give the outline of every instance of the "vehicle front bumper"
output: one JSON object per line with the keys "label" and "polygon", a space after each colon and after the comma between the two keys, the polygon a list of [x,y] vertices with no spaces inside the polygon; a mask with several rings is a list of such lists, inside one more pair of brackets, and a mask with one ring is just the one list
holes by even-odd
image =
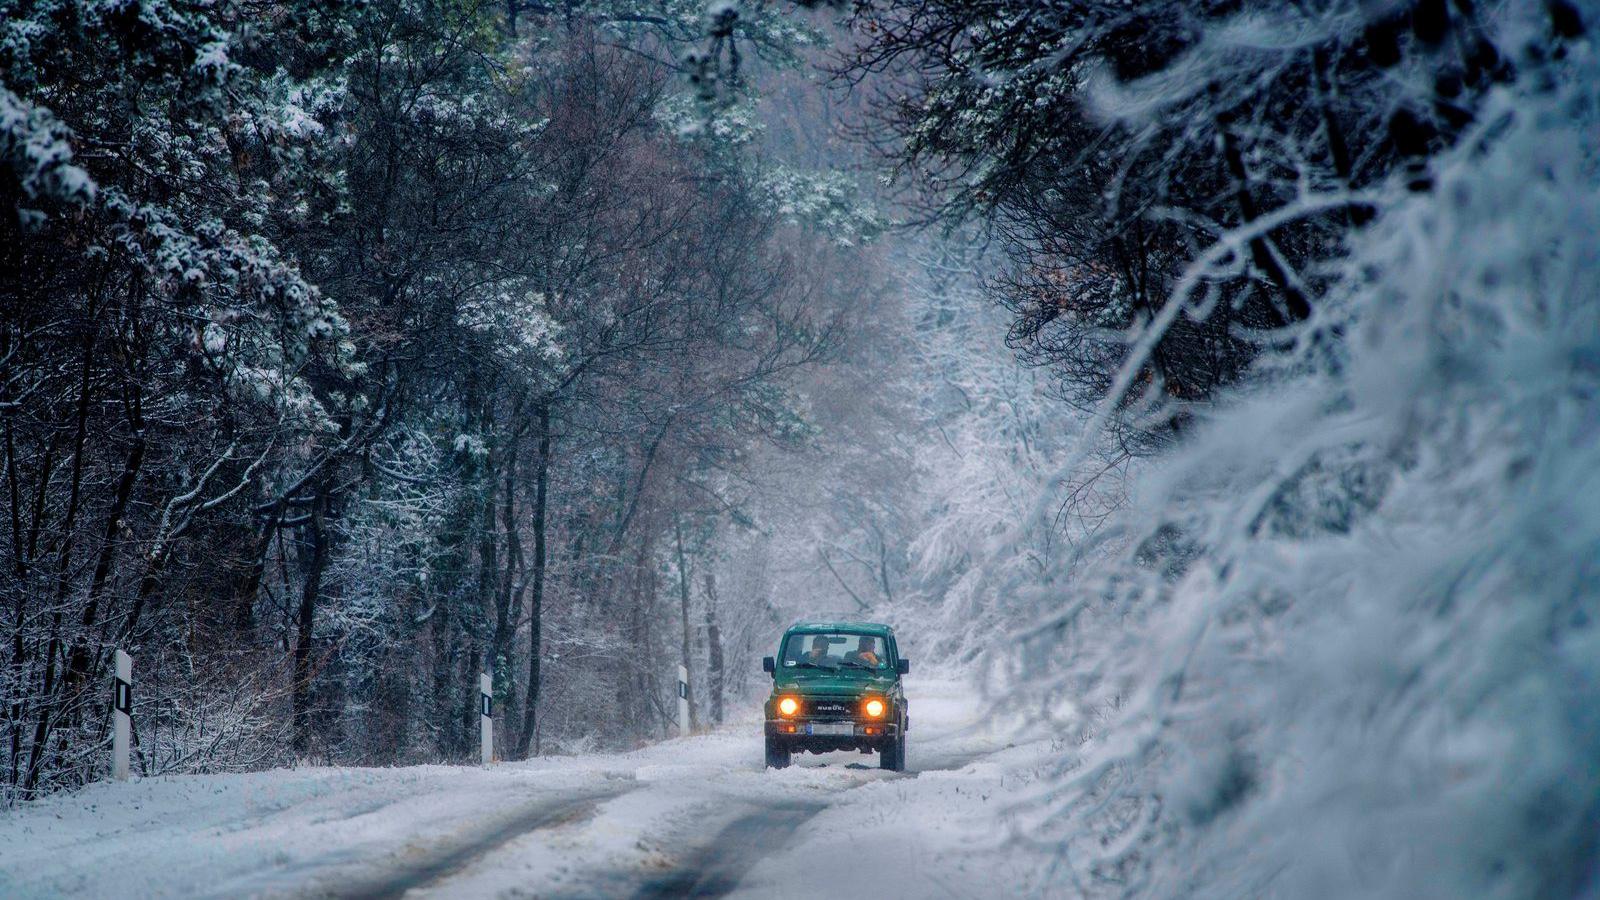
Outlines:
{"label": "vehicle front bumper", "polygon": [[[796,718],[791,719],[769,719],[765,721],[765,735],[774,746],[791,750],[803,750],[817,753],[843,750],[878,751],[901,736],[898,722]],[[807,726],[834,726],[851,725],[851,734],[822,734],[812,733],[815,729]]]}

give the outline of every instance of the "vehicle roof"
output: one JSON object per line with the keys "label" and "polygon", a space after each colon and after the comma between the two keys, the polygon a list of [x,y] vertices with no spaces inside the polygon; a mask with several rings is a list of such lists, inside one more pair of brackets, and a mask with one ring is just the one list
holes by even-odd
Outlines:
{"label": "vehicle roof", "polygon": [[893,629],[887,624],[856,621],[801,621],[790,626],[786,633],[802,633],[837,632],[893,637]]}

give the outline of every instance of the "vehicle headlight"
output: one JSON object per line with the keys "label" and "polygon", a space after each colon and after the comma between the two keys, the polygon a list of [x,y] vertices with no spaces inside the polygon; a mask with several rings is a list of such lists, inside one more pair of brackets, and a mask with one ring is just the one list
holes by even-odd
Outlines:
{"label": "vehicle headlight", "polygon": [[863,708],[866,715],[870,718],[879,718],[883,716],[886,710],[886,705],[882,699],[877,698],[873,698],[866,701]]}
{"label": "vehicle headlight", "polygon": [[785,696],[778,701],[777,707],[780,714],[787,717],[795,715],[799,708],[799,703],[797,699],[793,697]]}

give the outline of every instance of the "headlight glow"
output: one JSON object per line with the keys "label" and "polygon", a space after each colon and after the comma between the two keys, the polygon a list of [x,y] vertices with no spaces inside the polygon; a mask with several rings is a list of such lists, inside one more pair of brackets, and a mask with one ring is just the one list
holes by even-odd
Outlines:
{"label": "headlight glow", "polygon": [[871,718],[879,718],[884,714],[886,707],[882,699],[874,698],[868,700],[864,706],[864,710],[867,716]]}
{"label": "headlight glow", "polygon": [[792,716],[798,711],[799,705],[797,698],[785,696],[779,700],[777,706],[781,715],[786,716]]}

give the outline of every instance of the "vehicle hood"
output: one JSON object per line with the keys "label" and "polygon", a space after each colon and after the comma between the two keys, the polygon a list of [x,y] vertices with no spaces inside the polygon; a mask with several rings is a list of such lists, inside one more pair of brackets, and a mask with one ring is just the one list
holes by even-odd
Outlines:
{"label": "vehicle hood", "polygon": [[856,696],[867,693],[888,693],[894,686],[897,680],[892,676],[884,676],[853,674],[848,675],[814,670],[804,670],[797,672],[779,672],[774,680],[774,692],[791,692],[803,695]]}

